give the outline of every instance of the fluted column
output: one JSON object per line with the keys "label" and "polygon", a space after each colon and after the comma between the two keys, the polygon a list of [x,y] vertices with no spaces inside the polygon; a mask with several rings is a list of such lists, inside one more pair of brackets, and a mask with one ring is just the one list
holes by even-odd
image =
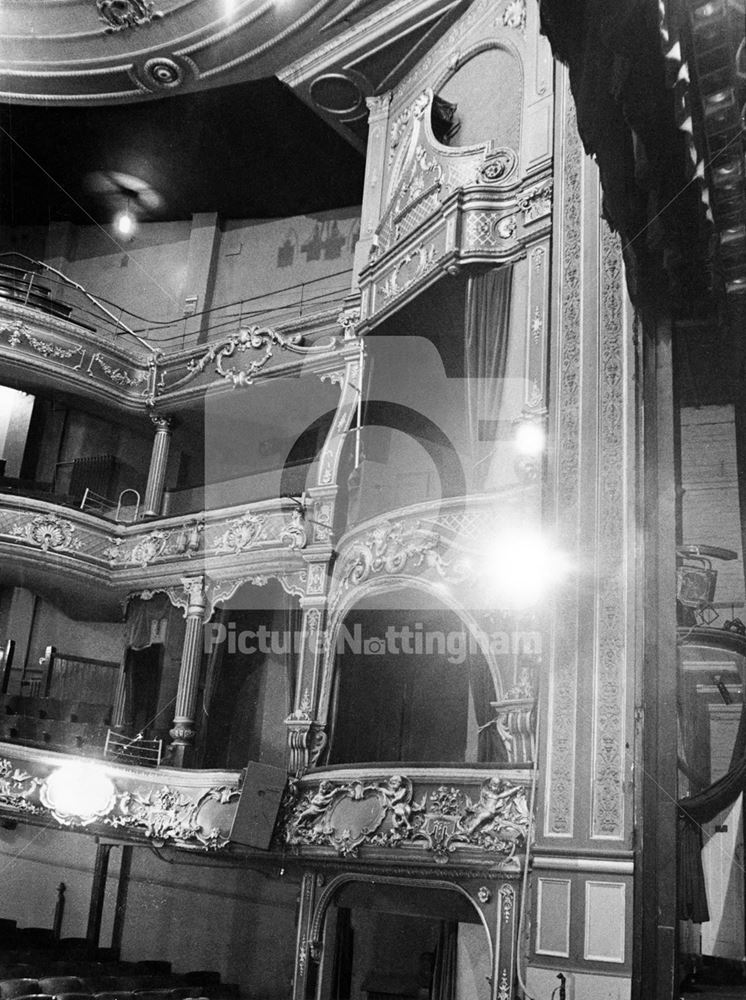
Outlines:
{"label": "fluted column", "polygon": [[170,734],[172,739],[170,763],[175,766],[188,766],[194,746],[196,705],[203,648],[203,630],[206,602],[204,576],[182,578],[182,584],[187,594],[186,625],[175,705],[173,724]]}
{"label": "fluted column", "polygon": [[170,418],[158,415],[151,415],[156,428],[152,450],[144,501],[143,516],[159,516],[162,512],[164,485],[170,445],[171,431],[171,423]]}

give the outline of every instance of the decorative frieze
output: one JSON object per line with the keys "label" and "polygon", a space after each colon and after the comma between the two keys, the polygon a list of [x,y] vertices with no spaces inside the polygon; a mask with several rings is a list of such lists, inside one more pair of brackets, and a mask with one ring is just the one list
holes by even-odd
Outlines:
{"label": "decorative frieze", "polygon": [[431,854],[436,862],[445,864],[457,850],[484,851],[500,864],[506,864],[525,848],[529,817],[525,786],[493,775],[483,782],[475,799],[460,787],[443,785],[423,790],[418,798],[412,780],[401,773],[381,780],[354,779],[345,783],[323,779],[309,788],[297,788],[285,808],[283,837],[286,844],[293,848],[326,847],[343,856],[357,857],[362,848],[393,848],[418,849]]}

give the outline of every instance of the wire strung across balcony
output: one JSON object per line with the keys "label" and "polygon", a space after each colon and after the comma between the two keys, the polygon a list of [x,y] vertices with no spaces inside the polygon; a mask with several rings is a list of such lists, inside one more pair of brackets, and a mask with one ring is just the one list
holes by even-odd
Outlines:
{"label": "wire strung across balcony", "polygon": [[[100,334],[114,338],[124,337],[155,353],[178,351],[197,341],[205,342],[260,318],[265,325],[285,323],[341,307],[352,286],[350,268],[200,311],[163,320],[149,319],[88,290],[49,264],[16,252],[0,253],[0,297],[34,308]],[[333,282],[332,287],[318,287]]]}

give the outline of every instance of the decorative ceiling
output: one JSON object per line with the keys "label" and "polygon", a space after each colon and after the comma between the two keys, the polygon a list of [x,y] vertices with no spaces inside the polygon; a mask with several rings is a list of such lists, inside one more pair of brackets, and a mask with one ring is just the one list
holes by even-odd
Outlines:
{"label": "decorative ceiling", "polygon": [[215,212],[227,218],[260,218],[304,214],[360,203],[367,131],[367,97],[392,88],[469,4],[465,0],[0,0],[0,222],[9,225],[42,224],[55,220],[110,222],[114,206],[121,208],[123,199],[136,206],[142,220],[181,220],[197,212]]}
{"label": "decorative ceiling", "polygon": [[287,217],[360,203],[365,158],[274,78],[141,103],[90,107],[35,107],[8,104],[0,109],[0,222],[11,226],[44,225],[59,219],[81,224],[110,222],[118,209],[134,208],[140,221],[184,220],[199,212],[215,212],[227,219]]}

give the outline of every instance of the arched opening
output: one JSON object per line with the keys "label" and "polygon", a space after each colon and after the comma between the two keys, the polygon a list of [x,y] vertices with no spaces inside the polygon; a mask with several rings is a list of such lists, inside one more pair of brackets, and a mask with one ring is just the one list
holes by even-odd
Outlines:
{"label": "arched opening", "polygon": [[505,749],[493,723],[498,695],[495,677],[480,644],[462,616],[442,602],[412,587],[362,599],[347,612],[336,635],[328,764],[393,763],[424,764],[497,763],[506,761]]}
{"label": "arched opening", "polygon": [[262,587],[246,584],[217,609],[205,632],[206,664],[200,705],[202,733],[201,767],[242,768],[251,760],[284,768],[286,749],[284,720],[290,712],[292,692],[294,688],[293,671],[299,645],[299,612],[294,610],[295,600],[287,595],[275,580]]}
{"label": "arched opening", "polygon": [[306,998],[318,997],[322,1000],[341,1000],[352,996],[373,1000],[403,997],[430,1000],[452,997],[469,997],[473,1000],[487,1000],[490,994],[490,943],[479,912],[466,894],[441,883],[431,887],[418,886],[396,878],[382,878],[373,883],[359,879],[343,880],[330,899],[322,916],[324,948],[317,974],[307,984]]}
{"label": "arched opening", "polygon": [[518,94],[522,88],[521,67],[515,56],[504,48],[492,47],[477,53],[463,62],[439,89],[434,107],[434,118],[441,104],[455,105],[455,111],[444,134],[436,119],[433,123],[434,129],[448,145],[460,147],[493,141],[498,145],[518,149],[520,137],[520,102],[515,100],[499,100],[500,94]]}

